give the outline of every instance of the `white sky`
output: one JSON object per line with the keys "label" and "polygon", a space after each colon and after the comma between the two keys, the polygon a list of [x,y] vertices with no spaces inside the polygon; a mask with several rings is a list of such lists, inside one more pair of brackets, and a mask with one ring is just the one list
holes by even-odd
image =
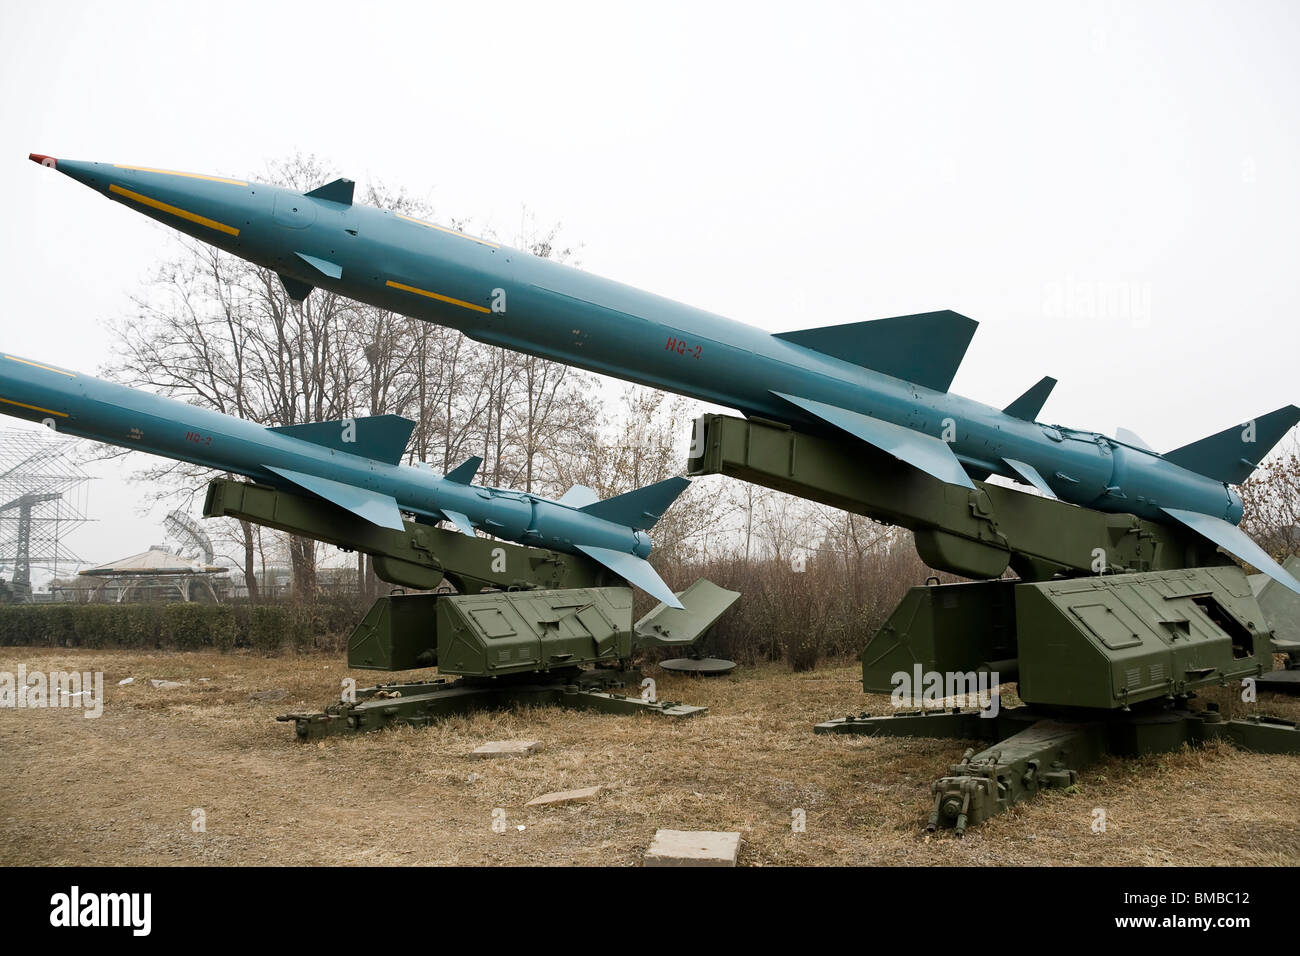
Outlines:
{"label": "white sky", "polygon": [[[1111,433],[1123,424],[1163,451],[1300,398],[1296,375],[1300,330],[1300,7],[1293,3],[881,3],[858,6],[718,4],[77,3],[4,3],[0,12],[0,163],[8,204],[0,245],[5,297],[0,348],[94,373],[112,346],[104,321],[129,311],[129,296],[171,248],[170,231],[26,160],[27,152],[244,176],[296,151],[315,153],[363,185],[371,176],[432,200],[441,218],[457,216],[511,235],[523,205],[582,245],[584,268],[775,331],[952,307],[982,323],[952,391],[1001,406],[1045,373],[1061,379],[1043,418]],[[144,461],[132,455],[122,464],[96,466],[89,511],[99,519],[73,542],[88,561],[118,558],[162,539],[161,516],[140,517],[123,477]]]}

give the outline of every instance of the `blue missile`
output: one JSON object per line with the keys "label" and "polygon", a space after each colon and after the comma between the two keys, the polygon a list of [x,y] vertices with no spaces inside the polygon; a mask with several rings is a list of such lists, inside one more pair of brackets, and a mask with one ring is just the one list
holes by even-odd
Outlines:
{"label": "blue missile", "polygon": [[1117,438],[1040,422],[1038,418],[1056,380],[1046,376],[1000,410],[948,391],[978,323],[950,310],[774,334],[446,227],[354,202],[352,181],[338,179],[306,193],[239,180],[122,165],[67,161],[32,153],[30,157],[147,216],[278,273],[289,296],[300,301],[318,287],[399,313],[457,329],[477,340],[681,394],[816,433],[850,437],[953,485],[971,489],[973,480],[1000,475],[1072,504],[1189,527],[1299,592],[1298,583],[1239,530],[1243,502],[1235,489],[1300,418],[1293,404],[1160,455],[1126,432]]}
{"label": "blue missile", "polygon": [[427,467],[401,464],[415,422],[393,415],[269,427],[32,360],[0,352],[0,413],[45,424],[62,433],[246,476],[252,480],[288,490],[309,492],[382,527],[403,531],[403,513],[425,522],[449,521],[468,536],[478,529],[505,540],[572,553],[584,554],[671,607],[683,606],[646,559],[653,547],[647,532],[690,482],[684,478],[672,478],[602,501],[584,485],[572,488],[559,500],[470,484],[483,460],[475,456],[442,477]]}

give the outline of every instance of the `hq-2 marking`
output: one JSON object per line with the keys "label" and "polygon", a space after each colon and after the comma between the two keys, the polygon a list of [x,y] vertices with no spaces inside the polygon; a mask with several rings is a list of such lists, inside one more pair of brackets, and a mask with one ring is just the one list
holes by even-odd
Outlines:
{"label": "hq-2 marking", "polygon": [[698,359],[702,356],[702,345],[691,346],[685,340],[670,336],[667,340],[665,348],[670,351],[676,352],[677,354]]}
{"label": "hq-2 marking", "polygon": [[198,432],[188,431],[185,436],[187,441],[206,446],[210,446],[212,441],[211,435],[204,435]]}

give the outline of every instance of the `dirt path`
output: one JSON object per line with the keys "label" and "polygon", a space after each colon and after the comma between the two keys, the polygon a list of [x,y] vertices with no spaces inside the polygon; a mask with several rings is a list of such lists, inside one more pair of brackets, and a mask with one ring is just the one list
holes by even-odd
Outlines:
{"label": "dirt path", "polygon": [[[374,673],[349,672],[337,658],[0,649],[0,670],[103,670],[108,695],[102,718],[85,720],[78,709],[0,709],[0,863],[7,864],[637,864],[657,828],[740,830],[742,864],[1300,864],[1300,758],[1252,755],[1224,745],[1131,761],[1107,760],[1086,773],[1076,793],[1049,793],[971,831],[964,840],[922,836],[930,784],[964,749],[952,742],[813,736],[811,724],[850,711],[885,712],[887,701],[862,695],[853,666],[795,675],[773,666],[714,680],[694,680],[655,671],[661,697],[710,705],[708,716],[676,723],[541,708],[453,719],[434,727],[299,744],[275,714],[320,706],[335,697],[345,675],[373,684]],[[468,752],[488,739],[539,738],[545,750],[529,759],[471,761]],[[607,788],[595,803],[556,809],[524,809],[524,802],[542,793],[598,784]],[[1267,712],[1296,718],[1300,701],[1265,697]],[[250,703],[249,694],[274,688],[288,692],[279,703]],[[1092,810],[1106,809],[1107,832],[1092,833]],[[151,677],[187,682],[182,689],[154,690]],[[794,809],[806,811],[807,832],[791,832]],[[492,831],[494,809],[505,811],[506,833]],[[206,814],[206,832],[192,831],[193,810]]]}

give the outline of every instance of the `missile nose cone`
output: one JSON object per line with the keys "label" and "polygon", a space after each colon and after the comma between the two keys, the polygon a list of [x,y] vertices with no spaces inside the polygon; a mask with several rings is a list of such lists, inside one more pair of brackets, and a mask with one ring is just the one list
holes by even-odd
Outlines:
{"label": "missile nose cone", "polygon": [[33,153],[28,156],[32,161],[51,168],[68,177],[110,198],[113,186],[127,181],[123,174],[126,168],[117,167],[112,164],[87,161],[59,159],[41,154]]}
{"label": "missile nose cone", "polygon": [[65,160],[39,153],[29,153],[29,159],[41,165],[46,166],[102,192],[104,187],[96,180],[95,171],[104,164],[97,163]]}

